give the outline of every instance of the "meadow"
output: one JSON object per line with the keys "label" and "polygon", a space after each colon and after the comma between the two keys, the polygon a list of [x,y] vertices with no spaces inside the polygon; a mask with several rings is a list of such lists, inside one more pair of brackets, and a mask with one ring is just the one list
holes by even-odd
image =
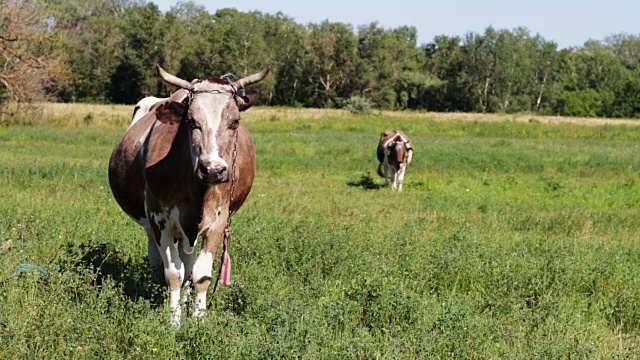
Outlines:
{"label": "meadow", "polygon": [[[640,125],[552,123],[527,117],[522,121],[506,116],[383,113],[357,117],[341,111],[254,108],[243,114],[257,147],[257,175],[250,197],[233,219],[233,287],[221,287],[212,300],[209,314],[201,320],[186,318],[179,329],[170,327],[167,307],[153,308],[146,296],[149,278],[145,234],[119,209],[110,192],[106,172],[110,152],[125,129],[133,107],[48,104],[39,118],[0,128],[0,264],[0,359],[221,359],[542,359],[593,359],[640,358]],[[375,150],[381,130],[401,128],[411,136],[416,150],[401,194],[381,186],[383,180],[377,176]]]}

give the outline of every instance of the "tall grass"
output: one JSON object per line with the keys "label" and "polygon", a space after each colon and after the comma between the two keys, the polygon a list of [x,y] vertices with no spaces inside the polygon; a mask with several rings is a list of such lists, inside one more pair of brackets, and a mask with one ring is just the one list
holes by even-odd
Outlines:
{"label": "tall grass", "polygon": [[[106,177],[106,163],[111,150],[127,123],[96,116],[91,124],[44,121],[50,125],[0,128],[0,253],[0,356],[4,358],[321,358],[639,358],[640,306],[640,175],[640,128],[633,126],[549,125],[537,122],[444,120],[429,116],[399,116],[391,113],[357,118],[340,111],[310,114],[284,109],[270,111],[251,108],[245,118],[256,142],[258,171],[250,198],[234,219],[234,236],[230,251],[234,260],[233,287],[219,289],[209,314],[199,322],[187,317],[179,330],[170,327],[167,307],[153,308],[145,297],[148,280],[145,237],[141,229],[126,217],[112,199]],[[404,129],[412,138],[417,152],[407,174],[404,193],[393,193],[376,174],[375,148],[380,131],[390,128]],[[47,276],[33,268],[18,267],[21,263],[42,267]]]}

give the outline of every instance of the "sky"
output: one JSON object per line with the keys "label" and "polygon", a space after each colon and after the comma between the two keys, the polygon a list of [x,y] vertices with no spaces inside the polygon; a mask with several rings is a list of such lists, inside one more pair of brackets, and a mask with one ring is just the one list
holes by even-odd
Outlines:
{"label": "sky", "polygon": [[[219,8],[234,8],[243,12],[256,10],[266,14],[274,14],[281,12],[301,24],[319,23],[325,20],[346,23],[356,27],[376,22],[387,30],[407,25],[416,27],[418,35],[418,44],[428,43],[437,35],[462,36],[468,32],[482,33],[489,25],[497,29],[513,29],[520,26],[528,28],[532,35],[539,34],[547,40],[555,41],[562,48],[582,46],[588,39],[601,40],[610,35],[621,33],[640,35],[640,1],[636,0],[444,0],[437,1],[425,0],[382,1],[378,0],[323,0],[319,1],[281,0],[254,1],[244,0],[197,0],[193,2],[203,5],[212,15]],[[180,0],[148,0],[158,5],[161,11],[166,12]]]}

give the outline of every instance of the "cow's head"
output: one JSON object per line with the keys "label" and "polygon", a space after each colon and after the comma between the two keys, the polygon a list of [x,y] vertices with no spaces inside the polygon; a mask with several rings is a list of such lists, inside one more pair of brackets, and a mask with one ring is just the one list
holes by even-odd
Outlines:
{"label": "cow's head", "polygon": [[392,159],[397,159],[398,162],[407,164],[411,162],[411,159],[413,150],[409,142],[405,141],[404,137],[398,135],[388,142],[386,146],[387,156]]}
{"label": "cow's head", "polygon": [[236,132],[240,124],[240,113],[253,105],[257,98],[257,92],[251,92],[245,95],[238,94],[237,90],[258,82],[265,78],[271,68],[268,67],[261,72],[240,79],[234,83],[226,79],[218,78],[212,78],[190,82],[179,78],[166,72],[158,65],[160,75],[166,82],[180,87],[189,93],[182,101],[169,101],[159,107],[156,111],[157,120],[164,123],[185,122],[189,128],[191,143],[191,155],[196,177],[205,183],[214,184],[228,181]]}

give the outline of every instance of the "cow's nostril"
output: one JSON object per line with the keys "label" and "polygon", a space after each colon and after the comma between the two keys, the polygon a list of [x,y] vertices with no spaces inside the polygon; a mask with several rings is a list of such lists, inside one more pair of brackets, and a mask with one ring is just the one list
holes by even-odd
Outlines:
{"label": "cow's nostril", "polygon": [[209,162],[200,162],[198,165],[198,171],[201,175],[202,179],[206,182],[221,182],[226,181],[227,175],[227,166]]}
{"label": "cow's nostril", "polygon": [[210,167],[201,162],[200,162],[198,167],[201,174],[208,175]]}
{"label": "cow's nostril", "polygon": [[211,168],[210,169],[210,174],[214,176],[218,176],[219,177],[223,175],[226,170],[226,167],[224,166],[215,166]]}

